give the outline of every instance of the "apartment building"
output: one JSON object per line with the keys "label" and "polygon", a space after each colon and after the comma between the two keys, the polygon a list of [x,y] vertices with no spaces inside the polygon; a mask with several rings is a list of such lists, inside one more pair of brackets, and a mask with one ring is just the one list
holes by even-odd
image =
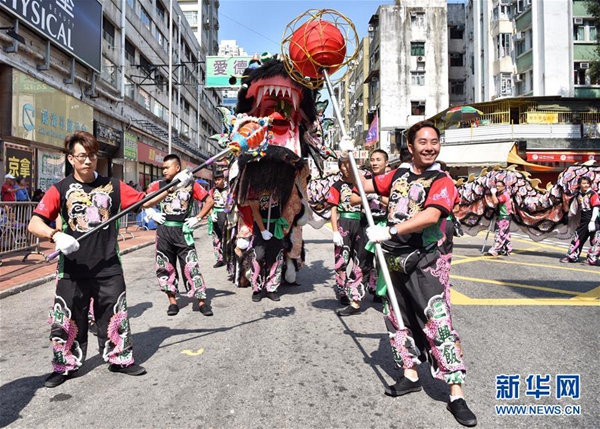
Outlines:
{"label": "apartment building", "polygon": [[[98,0],[49,1],[31,0],[31,2],[0,2],[0,98],[0,152],[2,156],[2,173],[17,172],[31,183],[32,188],[47,188],[69,172],[61,151],[65,136],[79,129],[93,132],[102,144],[98,166],[100,174],[110,175],[145,186],[151,181],[162,177],[161,166],[163,157],[170,151],[180,155],[186,167],[193,168],[218,150],[206,137],[220,131],[220,120],[216,108],[220,102],[219,93],[202,88],[204,59],[201,47],[177,3],[171,8],[167,0]],[[172,62],[169,68],[170,39],[173,47]],[[210,173],[205,171],[201,175],[210,179]],[[170,21],[174,33],[169,37]],[[169,75],[173,83],[169,91]]]}

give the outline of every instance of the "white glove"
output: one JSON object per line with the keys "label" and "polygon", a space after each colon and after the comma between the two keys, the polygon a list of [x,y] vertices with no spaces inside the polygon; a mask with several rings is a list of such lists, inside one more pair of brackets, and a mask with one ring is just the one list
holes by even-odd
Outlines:
{"label": "white glove", "polygon": [[496,195],[497,193],[497,189],[495,188],[491,188],[490,191],[492,195]]}
{"label": "white glove", "polygon": [[181,171],[176,175],[174,176],[173,180],[178,180],[181,182],[175,186],[176,190],[187,186],[194,181],[194,177],[192,173],[190,173],[187,169],[182,171]]}
{"label": "white glove", "polygon": [[595,232],[596,230],[596,228],[595,221],[590,221],[588,225],[588,231],[591,232]]}
{"label": "white glove", "polygon": [[391,239],[391,235],[387,226],[381,226],[375,225],[367,228],[366,232],[368,237],[369,241],[372,242],[380,243]]}
{"label": "white glove", "polygon": [[339,247],[343,246],[343,239],[340,233],[336,231],[336,232],[333,233],[333,241],[334,245]]}
{"label": "white glove", "polygon": [[193,216],[188,218],[184,221],[184,225],[190,228],[190,229],[194,229],[199,223],[200,221],[197,216]]}
{"label": "white glove", "polygon": [[145,209],[145,220],[147,221],[150,219],[157,223],[158,224],[162,224],[165,222],[166,218],[165,214],[159,212],[152,208],[147,208],[149,209]]}
{"label": "white glove", "polygon": [[73,237],[69,235],[62,232],[57,232],[53,235],[53,239],[56,245],[56,249],[63,253],[65,255],[67,255],[77,251],[80,247],[79,242]]}
{"label": "white glove", "polygon": [[261,231],[262,238],[266,241],[270,240],[273,236],[274,235],[267,230],[263,230],[265,231]]}
{"label": "white glove", "polygon": [[368,201],[374,201],[372,200],[379,201],[380,198],[378,194],[374,193],[373,193],[366,194],[366,196]]}
{"label": "white glove", "polygon": [[244,238],[238,238],[236,242],[236,247],[242,250],[246,250],[249,246],[250,244],[249,240],[248,240]]}
{"label": "white glove", "polygon": [[339,142],[339,146],[340,156],[343,160],[348,158],[348,153],[352,151],[354,151],[355,147],[354,146],[354,142],[350,137],[346,136],[341,139],[342,140]]}
{"label": "white glove", "polygon": [[211,219],[213,222],[217,222],[218,220],[218,216],[216,212],[213,212],[211,215]]}

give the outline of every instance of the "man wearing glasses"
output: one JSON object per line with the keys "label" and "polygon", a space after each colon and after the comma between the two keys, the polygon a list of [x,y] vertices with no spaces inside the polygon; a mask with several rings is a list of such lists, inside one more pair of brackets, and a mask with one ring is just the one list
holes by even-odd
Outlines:
{"label": "man wearing glasses", "polygon": [[[92,297],[98,332],[98,340],[100,352],[112,372],[134,375],[146,374],[145,368],[134,363],[131,335],[127,312],[125,285],[117,244],[118,230],[114,222],[78,243],[77,238],[126,208],[135,204],[144,198],[145,194],[135,190],[118,179],[99,176],[96,170],[99,145],[94,136],[86,132],[79,131],[64,139],[68,162],[73,166],[73,173],[50,188],[35,210],[29,225],[29,231],[40,238],[47,238],[56,244],[56,249],[61,252],[57,272],[57,281],[54,305],[50,312],[51,334],[50,338],[53,344],[53,371],[43,384],[50,388],[58,386],[71,377],[81,366],[86,357],[88,329],[88,309]],[[180,186],[185,186],[194,177],[185,170],[176,178],[181,181]],[[53,230],[49,225],[60,215],[63,219],[62,230]],[[146,203],[145,208],[154,205],[167,196],[166,191]]]}

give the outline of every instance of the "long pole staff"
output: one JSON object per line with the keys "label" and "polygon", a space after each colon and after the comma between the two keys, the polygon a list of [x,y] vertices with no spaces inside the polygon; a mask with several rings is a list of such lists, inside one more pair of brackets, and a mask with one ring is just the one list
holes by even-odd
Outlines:
{"label": "long pole staff", "polygon": [[490,231],[494,229],[496,218],[497,217],[493,217],[490,222],[484,241],[482,246],[481,253],[484,253],[485,248],[487,244],[487,241],[489,237]]}
{"label": "long pole staff", "polygon": [[[391,279],[382,248],[380,243],[375,243],[376,256],[380,266],[381,272],[387,285],[387,292],[395,317],[396,317],[399,330],[405,330],[405,328],[400,310],[397,301],[396,296]],[[356,179],[356,185],[358,189],[369,226],[375,226],[370,208],[359,174],[355,159],[352,152],[349,152],[349,159],[353,173]],[[334,94],[328,71],[324,69],[322,71],[326,85],[327,90],[330,96],[332,102],[332,106],[342,133],[343,137],[347,137],[347,133],[337,100]]]}
{"label": "long pole staff", "polygon": [[[88,231],[76,240],[80,242],[94,233],[131,212],[136,210],[145,203],[153,199],[160,194],[180,183],[179,179],[173,181],[164,187],[148,195],[138,202],[111,217],[99,225]],[[205,161],[205,162],[191,170],[191,173],[194,174],[200,170],[210,165],[222,157],[233,151],[232,147],[228,147]],[[49,262],[58,256],[60,251],[56,250],[47,257],[47,261]]]}

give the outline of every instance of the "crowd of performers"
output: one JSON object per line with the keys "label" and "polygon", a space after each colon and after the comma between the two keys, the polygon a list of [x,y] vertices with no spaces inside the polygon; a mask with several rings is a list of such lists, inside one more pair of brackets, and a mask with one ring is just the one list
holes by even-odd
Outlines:
{"label": "crowd of performers", "polygon": [[[336,297],[341,305],[336,314],[343,317],[358,314],[368,292],[375,301],[383,301],[383,313],[395,362],[404,372],[384,393],[395,397],[422,390],[416,366],[428,360],[433,375],[449,384],[450,396],[447,408],[463,426],[476,426],[477,419],[466,403],[462,386],[467,373],[460,338],[452,321],[449,274],[452,251],[452,236],[458,234],[452,216],[458,193],[453,181],[437,159],[440,150],[439,131],[432,123],[424,121],[412,126],[407,135],[412,160],[389,171],[386,152],[378,149],[370,155],[371,172],[355,176],[345,155],[354,149],[351,140],[341,140],[340,179],[331,184],[327,201],[331,210]],[[178,314],[177,295],[182,284],[188,297],[197,299],[197,310],[205,316],[213,316],[194,243],[193,230],[207,217],[215,255],[214,269],[225,266],[236,286],[251,288],[254,303],[266,298],[279,302],[278,291],[283,279],[294,284],[295,273],[303,264],[301,228],[308,213],[297,209],[291,218],[288,211],[300,199],[297,187],[266,188],[262,179],[240,181],[240,158],[225,171],[219,167],[214,173],[215,186],[208,191],[195,182],[176,155],[168,155],[163,162],[163,180],[151,184],[147,191],[158,195],[143,205],[147,216],[158,224],[156,239],[156,273],[159,287],[168,297],[167,315]],[[117,227],[114,223],[79,243],[76,239],[122,210],[142,200],[146,196],[118,180],[96,174],[98,143],[90,133],[78,132],[65,139],[65,150],[74,173],[51,187],[36,209],[28,229],[35,235],[52,240],[61,253],[58,265],[56,296],[50,316],[54,369],[44,384],[54,388],[68,379],[84,364],[87,348],[90,304],[93,308],[99,349],[110,371],[142,376],[147,370],[134,362],[123,275],[117,244]],[[598,213],[600,201],[590,182],[583,177],[576,200],[582,218],[564,263],[576,261],[587,238],[592,240],[587,263],[598,265]],[[499,207],[497,240],[492,255],[511,254],[509,231],[511,209],[504,183],[497,181],[491,198]],[[282,183],[297,183],[305,168],[260,171],[259,163],[253,163],[243,171],[250,177],[267,176]],[[380,261],[374,256],[374,243],[381,243],[392,285],[382,281]],[[356,182],[360,180],[376,225],[368,227]],[[386,288],[393,286],[403,324],[398,323]],[[64,220],[60,231],[48,225],[60,216]],[[202,206],[196,215],[191,215],[194,200]],[[181,183],[158,193],[175,179]],[[180,283],[177,267],[178,260],[183,279]]]}

